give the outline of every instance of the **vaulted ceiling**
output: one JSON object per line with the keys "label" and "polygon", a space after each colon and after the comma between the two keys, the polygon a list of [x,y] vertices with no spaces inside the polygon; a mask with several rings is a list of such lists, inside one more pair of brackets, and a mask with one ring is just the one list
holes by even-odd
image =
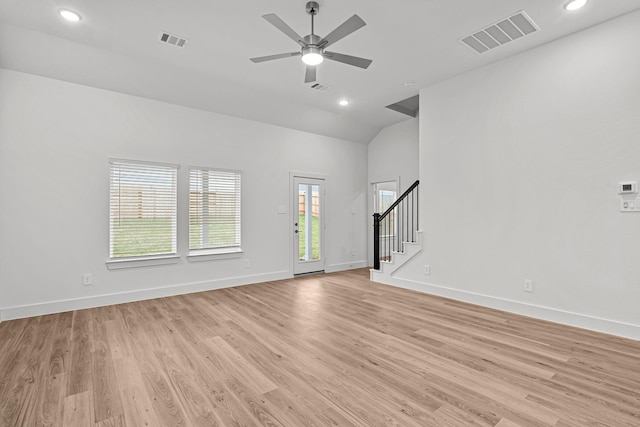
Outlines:
{"label": "vaulted ceiling", "polygon": [[[90,1],[86,0],[0,0],[0,66],[4,68],[302,130],[366,143],[384,127],[409,118],[384,106],[416,95],[420,88],[535,47],[640,8],[640,0],[591,0],[580,11],[568,12],[563,7],[567,0],[319,0],[320,11],[315,20],[315,33],[324,36],[354,14],[358,14],[368,25],[332,45],[332,51],[373,59],[372,65],[366,70],[327,60],[318,66],[317,82],[328,88],[320,92],[304,82],[304,65],[298,57],[256,64],[248,60],[252,57],[294,51],[300,47],[260,16],[274,12],[302,36],[310,34],[310,18],[305,11],[305,1],[133,0]],[[522,10],[533,20],[540,30],[479,55],[459,40]],[[158,41],[162,31],[185,37],[189,41],[183,49]],[[65,22],[58,14],[60,7],[78,11],[82,18],[78,23]],[[346,108],[337,104],[342,97],[352,101]]]}

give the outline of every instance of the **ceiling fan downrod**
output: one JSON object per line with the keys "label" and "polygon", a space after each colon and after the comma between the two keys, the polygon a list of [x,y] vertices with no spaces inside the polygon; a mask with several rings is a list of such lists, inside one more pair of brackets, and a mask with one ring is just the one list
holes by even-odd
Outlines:
{"label": "ceiling fan downrod", "polygon": [[309,1],[306,5],[306,12],[311,15],[311,35],[314,35],[314,17],[319,11],[319,5],[317,2],[313,1]]}
{"label": "ceiling fan downrod", "polygon": [[314,34],[314,17],[319,11],[319,4],[313,0],[306,3],[306,11],[311,17],[311,34],[303,37],[303,41],[308,45],[302,48],[302,60],[308,65],[316,65],[323,62],[324,57],[323,52],[319,45],[322,38]]}

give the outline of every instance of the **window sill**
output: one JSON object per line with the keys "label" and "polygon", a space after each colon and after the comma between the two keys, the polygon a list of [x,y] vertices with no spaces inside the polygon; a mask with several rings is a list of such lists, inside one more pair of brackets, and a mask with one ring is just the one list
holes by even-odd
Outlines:
{"label": "window sill", "polygon": [[178,255],[169,255],[167,256],[134,258],[124,259],[114,259],[106,261],[107,268],[111,270],[155,266],[162,265],[175,264],[179,262],[180,258]]}
{"label": "window sill", "polygon": [[240,258],[244,252],[240,249],[222,249],[220,250],[210,250],[192,251],[188,254],[187,259],[190,262],[195,262],[215,260]]}

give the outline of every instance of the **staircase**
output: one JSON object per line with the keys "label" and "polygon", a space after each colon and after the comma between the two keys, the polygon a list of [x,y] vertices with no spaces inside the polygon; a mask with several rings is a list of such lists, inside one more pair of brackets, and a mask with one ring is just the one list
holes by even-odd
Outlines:
{"label": "staircase", "polygon": [[374,213],[374,268],[370,270],[370,280],[378,282],[385,282],[385,278],[389,278],[404,264],[421,252],[422,248],[422,233],[419,229],[418,218],[418,189],[419,181],[415,181],[383,214]]}

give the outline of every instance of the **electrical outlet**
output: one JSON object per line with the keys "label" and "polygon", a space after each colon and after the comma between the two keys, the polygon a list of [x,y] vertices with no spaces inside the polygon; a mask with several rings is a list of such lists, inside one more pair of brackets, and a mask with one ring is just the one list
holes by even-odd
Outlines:
{"label": "electrical outlet", "polygon": [[86,286],[92,285],[92,275],[90,274],[83,274],[83,285]]}
{"label": "electrical outlet", "polygon": [[249,259],[245,259],[244,263],[244,267],[246,268],[250,268],[250,261]]}
{"label": "electrical outlet", "polygon": [[526,292],[533,292],[533,280],[527,279],[524,280],[523,290]]}
{"label": "electrical outlet", "polygon": [[351,254],[352,256],[356,256],[356,249],[352,249]]}
{"label": "electrical outlet", "polygon": [[424,268],[424,274],[426,275],[430,275],[431,270],[430,269],[430,265],[425,265]]}

